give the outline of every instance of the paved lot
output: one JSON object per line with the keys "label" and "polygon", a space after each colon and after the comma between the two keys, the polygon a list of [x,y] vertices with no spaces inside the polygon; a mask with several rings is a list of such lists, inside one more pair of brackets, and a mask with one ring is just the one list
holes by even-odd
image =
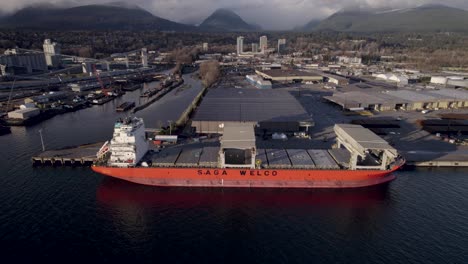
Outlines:
{"label": "paved lot", "polygon": [[[425,114],[415,111],[399,111],[379,112],[373,113],[373,116],[365,116],[355,115],[351,116],[345,115],[339,107],[322,99],[322,97],[332,94],[333,92],[319,87],[319,85],[307,88],[288,88],[296,97],[308,113],[312,115],[315,122],[315,127],[311,129],[311,137],[313,141],[323,142],[324,138],[333,142],[335,137],[333,130],[333,125],[337,123],[350,123],[353,119],[382,118],[402,119],[398,122],[401,128],[382,129],[388,133],[384,138],[400,151],[426,152],[439,153],[443,155],[450,153],[453,155],[465,154],[468,150],[468,146],[460,146],[444,141],[437,137],[423,130],[417,121],[433,118],[439,118],[438,114],[445,113],[466,113],[467,109],[449,110],[440,110]],[[316,143],[311,145],[330,145],[329,141],[322,143]]]}
{"label": "paved lot", "polygon": [[[297,99],[314,121],[316,125],[308,131],[312,139],[289,139],[285,141],[266,140],[258,139],[257,144],[262,148],[279,148],[283,147],[290,148],[329,148],[335,143],[335,135],[333,129],[334,125],[340,123],[349,123],[355,119],[378,118],[386,118],[399,119],[400,128],[383,129],[387,134],[384,138],[388,141],[400,151],[416,153],[423,152],[439,153],[444,156],[448,153],[455,155],[468,152],[468,146],[459,146],[446,142],[422,129],[419,124],[420,120],[435,118],[439,118],[438,114],[445,113],[467,113],[467,109],[449,110],[443,110],[435,111],[425,114],[418,111],[400,111],[374,112],[372,116],[352,115],[345,115],[340,107],[323,99],[323,97],[332,95],[334,91],[329,89],[325,89],[323,84],[312,84],[308,85],[298,84],[289,84],[287,85],[274,85],[274,89],[282,89],[287,90]],[[229,87],[250,87],[255,88],[248,83],[243,76],[230,76],[223,79],[218,88]]]}

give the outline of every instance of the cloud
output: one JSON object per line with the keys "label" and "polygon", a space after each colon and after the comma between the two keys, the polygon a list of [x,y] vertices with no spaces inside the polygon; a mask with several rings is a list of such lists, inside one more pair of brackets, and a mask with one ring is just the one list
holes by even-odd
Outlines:
{"label": "cloud", "polygon": [[[138,5],[158,16],[180,22],[189,22],[191,23],[200,22],[218,8],[227,8],[231,9],[240,15],[248,22],[258,24],[267,29],[289,29],[295,26],[304,24],[313,19],[322,19],[342,9],[359,8],[404,8],[413,7],[425,4],[442,4],[459,8],[468,9],[468,1],[464,0],[415,0],[411,1],[405,0],[237,0],[235,1],[229,0],[121,0],[120,1]],[[2,10],[6,12],[11,12],[28,5],[44,2],[44,0],[17,0],[13,1],[5,0],[1,0],[2,4]],[[113,0],[50,0],[49,3],[60,5],[70,5],[74,6],[79,5],[97,3],[107,3]]]}

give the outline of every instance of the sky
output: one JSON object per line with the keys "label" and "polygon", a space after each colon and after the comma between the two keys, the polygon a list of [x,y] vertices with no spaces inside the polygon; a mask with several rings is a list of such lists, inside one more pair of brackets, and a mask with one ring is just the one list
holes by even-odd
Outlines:
{"label": "sky", "polygon": [[[415,7],[426,4],[441,4],[466,9],[468,10],[468,0],[356,0],[121,0],[119,1],[138,5],[156,15],[164,18],[178,22],[196,24],[200,22],[218,8],[227,8],[233,10],[248,22],[258,25],[265,29],[286,30],[293,28],[296,26],[301,26],[314,19],[323,19],[336,12],[344,9],[357,8],[382,8],[395,9]],[[1,11],[6,13],[15,11],[25,6],[47,2],[45,0],[0,0]],[[108,3],[114,0],[49,0],[48,2],[54,4],[71,6],[98,3]]]}

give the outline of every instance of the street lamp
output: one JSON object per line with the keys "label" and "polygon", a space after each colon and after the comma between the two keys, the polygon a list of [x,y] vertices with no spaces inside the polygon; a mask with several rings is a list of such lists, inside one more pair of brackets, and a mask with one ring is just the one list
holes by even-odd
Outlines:
{"label": "street lamp", "polygon": [[45,151],[45,147],[42,133],[42,129],[38,129],[40,130],[38,131],[40,135],[42,147],[42,151],[44,152]]}
{"label": "street lamp", "polygon": [[171,136],[172,133],[172,120],[168,120],[169,124],[169,132]]}
{"label": "street lamp", "polygon": [[15,83],[16,83],[16,77],[15,77],[12,84],[9,95],[8,100],[5,111],[8,112],[9,110],[10,103],[12,98],[12,95]]}

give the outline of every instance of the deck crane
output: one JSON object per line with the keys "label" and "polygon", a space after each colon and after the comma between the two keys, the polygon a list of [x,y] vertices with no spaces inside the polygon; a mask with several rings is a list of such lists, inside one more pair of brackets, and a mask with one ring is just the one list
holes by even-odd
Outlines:
{"label": "deck crane", "polygon": [[103,81],[102,80],[100,76],[100,74],[96,69],[96,65],[94,64],[92,65],[93,69],[93,72],[96,76],[99,83],[101,87],[102,93],[106,94],[104,95],[109,95],[109,91],[110,92],[113,90],[110,88],[106,88]]}

